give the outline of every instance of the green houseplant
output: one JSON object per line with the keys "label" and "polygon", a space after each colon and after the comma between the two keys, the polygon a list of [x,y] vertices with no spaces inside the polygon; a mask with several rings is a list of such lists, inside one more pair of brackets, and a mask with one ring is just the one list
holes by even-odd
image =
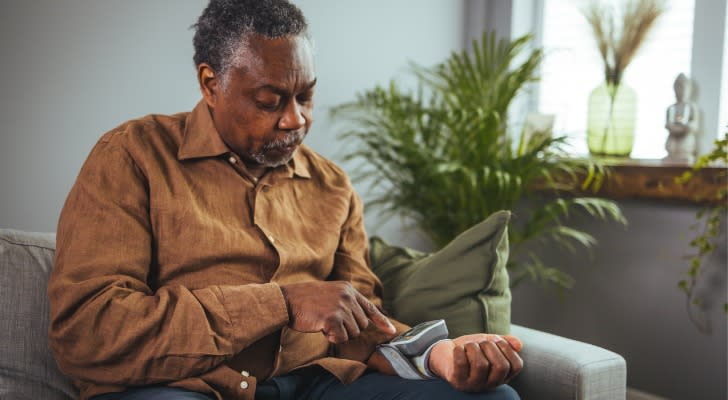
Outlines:
{"label": "green houseplant", "polygon": [[[494,32],[473,43],[472,52],[453,52],[445,62],[432,68],[412,65],[419,89],[411,92],[402,89],[393,81],[386,87],[378,86],[359,95],[355,101],[335,107],[332,111],[334,119],[349,123],[341,135],[356,146],[345,159],[362,161],[352,175],[354,179],[369,183],[368,205],[387,215],[398,214],[406,216],[438,246],[442,246],[460,233],[499,209],[514,209],[519,202],[548,194],[522,215],[518,214],[509,234],[512,255],[509,267],[514,284],[528,277],[543,283],[553,283],[561,287],[570,287],[573,283],[570,276],[557,268],[544,265],[539,256],[524,245],[536,241],[554,241],[573,251],[579,245],[590,247],[596,242],[593,236],[566,225],[567,218],[578,211],[605,220],[626,222],[617,203],[599,198],[573,195],[598,186],[605,171],[591,161],[570,159],[564,154],[564,138],[544,134],[522,135],[515,140],[509,133],[506,118],[510,103],[526,84],[535,80],[537,67],[542,57],[540,48],[525,53],[530,37],[526,36],[513,41],[496,39]],[[524,61],[516,63],[516,58],[524,55]]]}
{"label": "green houseplant", "polygon": [[[702,301],[697,292],[697,285],[700,277],[704,272],[705,262],[708,256],[714,252],[719,245],[718,238],[720,233],[721,221],[728,209],[728,184],[718,190],[713,199],[704,199],[711,202],[696,213],[696,222],[691,228],[697,232],[696,236],[688,243],[694,252],[688,256],[691,265],[686,272],[686,277],[678,282],[678,287],[686,294],[686,304],[689,317],[695,326],[702,332],[707,333],[710,329],[707,321],[696,315],[695,308],[701,306]],[[710,152],[699,157],[690,171],[686,171],[683,175],[677,178],[678,183],[685,183],[692,179],[696,173],[706,167],[716,163],[724,165],[728,164],[728,131],[722,138],[716,139]],[[719,178],[725,183],[728,176],[728,171],[724,170]],[[723,303],[723,311],[728,314],[728,303]]]}

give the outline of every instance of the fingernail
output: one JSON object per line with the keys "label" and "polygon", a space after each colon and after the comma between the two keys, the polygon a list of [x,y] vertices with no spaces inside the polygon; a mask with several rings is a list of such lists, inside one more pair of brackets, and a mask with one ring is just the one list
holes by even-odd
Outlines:
{"label": "fingernail", "polygon": [[494,334],[495,338],[494,342],[498,343],[499,342],[505,342],[505,339],[499,335],[495,335]]}

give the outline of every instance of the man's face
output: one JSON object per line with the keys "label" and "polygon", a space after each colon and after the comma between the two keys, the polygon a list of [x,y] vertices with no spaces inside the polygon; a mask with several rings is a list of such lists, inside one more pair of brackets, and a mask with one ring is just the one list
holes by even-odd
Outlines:
{"label": "man's face", "polygon": [[240,50],[221,86],[220,76],[216,77],[216,83],[205,85],[204,72],[199,73],[204,92],[215,126],[224,142],[252,168],[274,167],[287,163],[303,140],[312,123],[313,97],[315,78],[311,45],[306,38],[298,36],[270,39],[254,36],[248,43],[247,48]]}

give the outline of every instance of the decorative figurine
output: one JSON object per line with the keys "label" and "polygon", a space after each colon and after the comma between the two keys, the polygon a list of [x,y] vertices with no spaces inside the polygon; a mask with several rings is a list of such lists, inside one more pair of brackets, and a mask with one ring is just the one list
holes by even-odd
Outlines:
{"label": "decorative figurine", "polygon": [[669,132],[665,147],[668,154],[664,159],[666,161],[692,164],[695,160],[696,142],[699,120],[699,111],[697,107],[691,100],[691,81],[683,73],[679,74],[674,83],[674,88],[677,102],[669,106],[667,110],[665,127]]}

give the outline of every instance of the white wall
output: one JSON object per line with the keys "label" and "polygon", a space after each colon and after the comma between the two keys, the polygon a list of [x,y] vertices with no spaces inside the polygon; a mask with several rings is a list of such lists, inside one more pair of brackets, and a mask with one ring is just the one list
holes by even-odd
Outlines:
{"label": "white wall", "polygon": [[[135,0],[115,1],[83,0],[5,0],[0,18],[0,51],[3,56],[0,101],[0,226],[33,231],[54,231],[61,207],[83,161],[100,135],[128,119],[151,113],[170,113],[190,110],[200,98],[192,60],[192,32],[189,28],[207,3],[203,0]],[[315,123],[306,142],[326,156],[336,157],[338,145],[327,116],[328,107],[354,98],[355,93],[405,73],[409,59],[427,66],[441,60],[462,42],[463,5],[461,0],[373,0],[365,2],[353,0],[295,0],[308,18],[317,49],[316,61],[319,80],[316,97]],[[370,217],[369,225],[372,232],[397,237],[398,227],[382,228]]]}

